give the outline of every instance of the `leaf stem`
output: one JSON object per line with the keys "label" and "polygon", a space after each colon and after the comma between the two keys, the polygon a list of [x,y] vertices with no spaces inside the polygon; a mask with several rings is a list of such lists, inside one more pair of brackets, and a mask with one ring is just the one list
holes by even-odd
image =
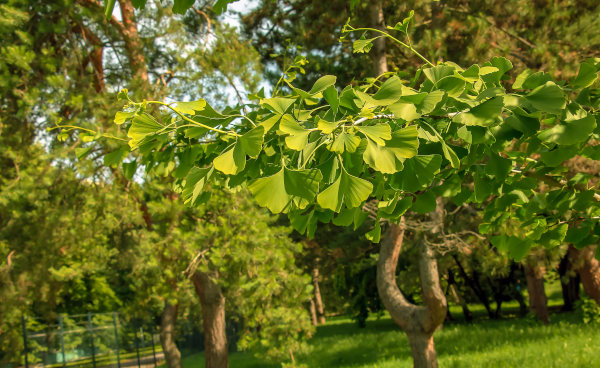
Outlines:
{"label": "leaf stem", "polygon": [[183,119],[195,125],[223,134],[225,134],[236,137],[241,135],[234,132],[221,130],[216,128],[211,127],[193,120],[184,115],[176,109],[169,104],[159,101],[146,101],[146,103],[152,104],[156,104],[168,107],[170,109],[173,111]]}
{"label": "leaf stem", "polygon": [[379,33],[406,48],[413,52],[416,55],[430,66],[435,66],[435,65],[422,55],[415,49],[412,46],[412,44],[407,44],[390,35],[389,33],[377,29],[371,28],[352,28],[349,32],[356,31],[368,31],[375,32]]}

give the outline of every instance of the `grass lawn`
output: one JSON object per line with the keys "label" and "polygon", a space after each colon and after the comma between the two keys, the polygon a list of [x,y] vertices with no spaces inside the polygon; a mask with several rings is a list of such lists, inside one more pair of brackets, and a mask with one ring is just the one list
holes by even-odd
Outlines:
{"label": "grass lawn", "polygon": [[[600,330],[597,325],[583,325],[574,313],[562,313],[551,315],[551,325],[545,326],[529,318],[515,318],[516,305],[508,304],[504,310],[505,318],[500,320],[490,320],[485,317],[482,308],[473,307],[476,321],[472,323],[461,322],[459,309],[452,306],[451,311],[458,320],[444,324],[444,328],[436,333],[435,338],[440,367],[519,367],[545,368],[550,367],[600,367]],[[371,368],[412,367],[409,346],[406,337],[387,315],[379,318],[370,318],[365,329],[360,329],[349,318],[330,318],[326,325],[319,327],[315,336],[310,340],[308,350],[295,355],[297,363],[310,367],[336,367]],[[238,352],[230,355],[231,368],[279,367],[279,365],[268,364],[249,353]],[[184,368],[204,367],[203,354],[196,354],[184,358]]]}

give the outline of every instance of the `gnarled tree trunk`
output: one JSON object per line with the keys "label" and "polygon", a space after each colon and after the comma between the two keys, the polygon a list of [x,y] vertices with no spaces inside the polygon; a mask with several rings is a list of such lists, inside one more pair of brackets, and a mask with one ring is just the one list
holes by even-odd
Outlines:
{"label": "gnarled tree trunk", "polygon": [[579,273],[584,290],[589,297],[595,300],[598,305],[600,305],[600,262],[594,257],[595,251],[597,246],[587,246],[580,250],[576,249],[573,245],[569,245],[569,249],[568,251],[574,261],[573,262],[576,270]]}
{"label": "gnarled tree trunk", "polygon": [[219,275],[215,272],[210,275],[198,271],[192,275],[192,279],[196,292],[200,299],[202,309],[205,352],[206,368],[229,368],[227,339],[226,334],[225,309],[225,298],[219,285],[214,281]]}
{"label": "gnarled tree trunk", "polygon": [[175,342],[175,326],[177,318],[178,309],[178,305],[172,305],[167,301],[161,315],[160,332],[160,339],[166,362],[168,368],[182,368],[181,354]]}
{"label": "gnarled tree trunk", "polygon": [[316,260],[315,265],[312,270],[312,279],[314,291],[314,302],[318,319],[318,324],[325,324],[326,321],[324,312],[324,308],[320,291],[319,282],[319,269],[317,264],[318,260]]}
{"label": "gnarled tree trunk", "polygon": [[[415,368],[432,368],[437,367],[437,360],[433,337],[434,332],[441,326],[446,316],[447,303],[443,291],[440,286],[437,264],[433,251],[424,241],[419,241],[419,269],[424,305],[416,305],[409,302],[402,293],[397,285],[395,272],[399,255],[402,248],[405,229],[405,223],[403,218],[399,224],[391,224],[382,241],[377,269],[377,283],[379,294],[384,305],[397,325],[401,327],[407,334],[411,348]],[[438,197],[436,210],[432,215],[433,220],[438,224],[433,232],[441,232],[443,209],[441,199]]]}
{"label": "gnarled tree trunk", "polygon": [[529,302],[531,311],[545,324],[549,323],[547,303],[547,300],[544,287],[544,280],[545,268],[532,262],[532,265],[526,264],[524,266],[527,282],[527,286],[529,295]]}

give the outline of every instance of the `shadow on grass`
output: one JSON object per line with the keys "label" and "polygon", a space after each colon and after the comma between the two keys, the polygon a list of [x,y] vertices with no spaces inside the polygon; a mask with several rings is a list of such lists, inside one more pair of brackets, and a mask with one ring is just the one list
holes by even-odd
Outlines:
{"label": "shadow on grass", "polygon": [[[376,320],[369,320],[366,328],[360,329],[350,320],[332,320],[328,325],[319,327],[317,333],[310,342],[311,347],[310,352],[300,355],[298,360],[310,367],[341,367],[376,366],[380,363],[394,361],[402,365],[411,365],[410,349],[406,335],[387,316]],[[435,334],[436,349],[440,358],[453,359],[452,357],[480,353],[485,355],[488,351],[512,349],[516,346],[524,346],[533,341],[542,345],[558,333],[564,338],[581,333],[580,329],[581,325],[572,314],[555,314],[551,325],[545,326],[534,320],[526,318],[514,318],[515,314],[506,314],[510,317],[496,320],[480,319],[472,323],[457,321],[447,323],[444,328]]]}

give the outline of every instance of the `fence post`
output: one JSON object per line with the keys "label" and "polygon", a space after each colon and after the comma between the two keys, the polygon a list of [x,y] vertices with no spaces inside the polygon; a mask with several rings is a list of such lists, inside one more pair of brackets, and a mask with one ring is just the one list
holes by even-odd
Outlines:
{"label": "fence post", "polygon": [[118,368],[121,368],[120,361],[120,355],[119,351],[120,347],[119,340],[117,324],[117,313],[113,311],[113,322],[115,339],[116,347],[117,364]]}
{"label": "fence post", "polygon": [[58,315],[60,338],[61,349],[62,359],[62,364],[63,368],[67,367],[66,366],[66,359],[64,341],[64,333],[63,320],[62,313]]}
{"label": "fence post", "polygon": [[140,356],[139,347],[139,343],[137,327],[135,330],[134,328],[135,338],[136,351],[137,357],[138,367],[141,367]]}
{"label": "fence post", "polygon": [[23,314],[22,316],[22,321],[23,339],[24,347],[25,363],[25,367],[28,368],[28,352],[27,337],[27,333],[25,316]]}
{"label": "fence post", "polygon": [[92,357],[93,368],[96,368],[95,352],[94,337],[92,320],[92,316],[90,312],[87,313],[88,321],[88,329],[91,341]]}

